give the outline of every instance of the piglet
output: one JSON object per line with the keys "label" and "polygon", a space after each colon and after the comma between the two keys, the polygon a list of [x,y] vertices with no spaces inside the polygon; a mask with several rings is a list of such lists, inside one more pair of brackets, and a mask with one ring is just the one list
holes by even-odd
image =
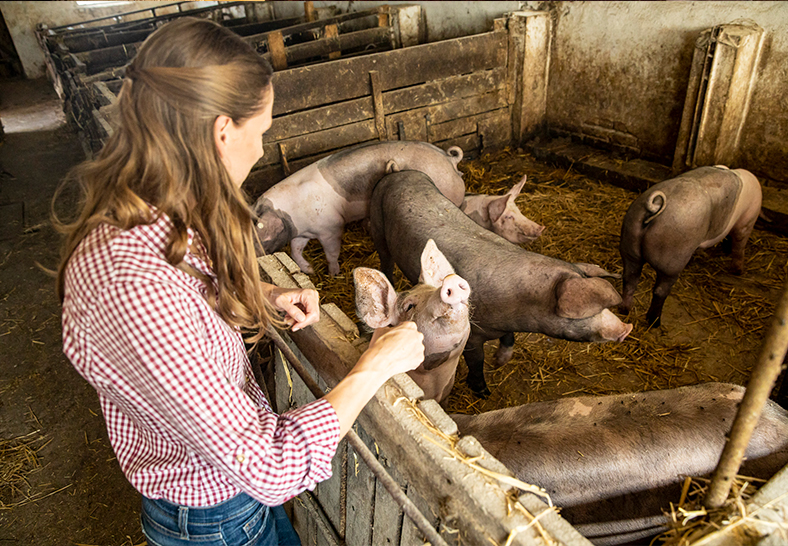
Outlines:
{"label": "piglet", "polygon": [[467,215],[478,224],[515,244],[528,243],[539,237],[544,229],[544,226],[540,225],[524,216],[517,206],[515,201],[527,179],[527,176],[523,176],[522,180],[502,196],[466,193],[465,198],[460,208]]}
{"label": "piglet", "polygon": [[461,148],[454,146],[445,151],[427,142],[413,141],[391,141],[360,145],[332,154],[292,174],[263,193],[254,203],[254,211],[257,217],[256,225],[263,252],[270,253],[290,244],[292,258],[304,273],[313,273],[312,267],[301,253],[310,239],[319,239],[327,258],[329,273],[335,277],[340,271],[338,260],[345,223],[367,218],[372,187],[385,173],[387,161],[395,161],[400,168],[420,170],[428,174],[451,202],[461,205],[464,197],[465,186],[457,166],[463,155]]}
{"label": "piglet", "polygon": [[[670,511],[669,502],[678,503],[684,477],[704,477],[715,470],[744,392],[741,386],[719,383],[707,383],[693,386],[631,394],[575,397],[528,404],[475,415],[452,415],[462,434],[474,436],[484,448],[510,469],[519,480],[545,488],[566,519],[595,544],[650,544],[644,537],[664,531],[669,521],[662,510]],[[745,463],[738,473],[768,480],[788,462],[788,412],[769,400],[762,413],[746,451]]]}
{"label": "piglet", "polygon": [[411,289],[398,294],[383,273],[374,269],[360,267],[353,270],[356,295],[357,316],[370,327],[376,328],[396,325],[404,321],[415,321],[418,329],[424,336],[425,360],[419,367],[408,374],[422,388],[426,397],[441,401],[453,387],[458,361],[470,332],[468,299],[470,294],[469,284],[456,273],[432,240],[428,240],[421,255],[421,270],[418,284]]}
{"label": "piglet", "polygon": [[762,197],[760,183],[754,175],[743,169],[732,170],[724,166],[698,168],[654,185],[633,201],[626,214],[622,225],[620,249],[624,269],[622,303],[619,309],[624,314],[629,313],[644,263],[653,266],[657,274],[647,318],[649,325],[659,326],[664,303],[673,285],[697,248],[709,248],[721,241],[730,233],[732,241],[732,271],[738,275],[744,270],[744,250],[760,212]]}
{"label": "piglet", "polygon": [[496,358],[499,365],[511,358],[515,332],[536,332],[572,341],[622,341],[632,329],[632,325],[623,323],[608,308],[622,301],[614,287],[601,277],[611,275],[599,267],[589,264],[572,264],[528,251],[479,226],[443,195],[425,173],[404,170],[385,175],[375,186],[370,206],[370,232],[381,261],[381,270],[391,279],[395,263],[411,282],[416,282],[420,272],[419,250],[432,238],[457,272],[470,284],[474,323],[463,355],[469,370],[467,381],[473,391],[481,395],[489,394],[483,374],[485,341],[501,338],[501,343]]}

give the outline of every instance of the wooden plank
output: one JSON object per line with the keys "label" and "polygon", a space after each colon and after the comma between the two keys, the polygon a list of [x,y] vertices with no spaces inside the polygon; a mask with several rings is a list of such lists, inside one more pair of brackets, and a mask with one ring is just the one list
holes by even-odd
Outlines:
{"label": "wooden plank", "polygon": [[[289,158],[297,158],[332,150],[336,150],[359,143],[375,139],[377,136],[373,120],[361,122],[323,131],[319,131],[298,137],[286,140]],[[264,154],[254,167],[258,168],[279,162],[278,144],[264,142]]]}
{"label": "wooden plank", "polygon": [[347,463],[348,459],[347,440],[343,439],[338,446],[337,451],[332,461],[332,478],[317,485],[315,492],[330,522],[341,537],[345,536],[346,516],[347,484]]}
{"label": "wooden plank", "polygon": [[305,18],[307,22],[312,22],[317,20],[317,14],[314,5],[313,1],[305,1],[304,4]]}
{"label": "wooden plank", "polygon": [[275,71],[280,71],[287,68],[287,57],[284,44],[284,40],[281,31],[276,31],[268,34],[268,50],[271,63]]}
{"label": "wooden plank", "polygon": [[[504,123],[508,126],[508,121],[501,117],[509,115],[509,108],[504,108],[499,110],[466,117],[463,117],[436,125],[431,125],[429,135],[431,141],[437,141],[446,140],[460,136],[478,132],[482,133],[480,129],[482,126],[489,135],[494,138],[499,135],[493,135],[492,131],[498,123]],[[489,120],[494,120],[492,127]]]}
{"label": "wooden plank", "polygon": [[509,109],[505,108],[500,110],[483,115],[478,122],[477,131],[481,139],[481,147],[484,149],[497,147],[506,145],[510,143],[512,139],[511,114]]}
{"label": "wooden plank", "polygon": [[[371,471],[356,453],[352,446],[348,446],[347,497],[347,514],[346,543],[356,546],[371,546],[373,517],[375,506],[374,502],[376,481]],[[356,426],[357,432],[362,441],[374,452],[373,441],[361,426]]]}
{"label": "wooden plank", "polygon": [[451,76],[440,80],[428,82],[422,85],[390,91],[383,94],[384,111],[387,115],[402,111],[441,103],[494,91],[505,87],[505,67],[499,67],[494,69],[456,76]]}
{"label": "wooden plank", "polygon": [[374,109],[372,96],[357,99],[282,116],[274,119],[271,127],[265,134],[265,140],[270,142],[299,136],[313,132],[317,129],[322,130],[345,125],[374,118]]}
{"label": "wooden plank", "polygon": [[[399,544],[401,536],[404,514],[385,487],[378,486],[375,493],[375,512],[374,516],[372,546],[390,546]],[[382,464],[403,490],[407,491],[407,483],[401,476],[397,469],[382,452],[379,458]]]}
{"label": "wooden plank", "polygon": [[[420,108],[391,115],[386,117],[389,138],[394,140],[397,133],[397,124],[402,121],[405,125],[409,140],[427,140],[426,125],[425,119],[429,114],[431,131],[436,131],[440,124],[449,121],[471,116],[485,112],[497,110],[506,107],[506,94],[502,89],[494,92],[424,108]],[[440,139],[438,137],[434,137],[430,140]]]}
{"label": "wooden plank", "polygon": [[341,55],[342,48],[341,43],[338,38],[339,38],[339,33],[337,24],[326,25],[325,32],[325,38],[329,39],[330,48],[332,51],[328,56],[331,60],[339,58]]}
{"label": "wooden plank", "polygon": [[369,75],[372,92],[374,112],[375,125],[379,140],[387,140],[384,111],[383,104],[379,72],[377,71],[370,71]]}
{"label": "wooden plank", "polygon": [[[415,525],[408,517],[404,517],[402,527],[400,546],[423,546],[426,540],[424,536]],[[435,527],[437,523],[437,517],[431,510],[429,504],[415,488],[411,483],[407,490],[407,496]]]}
{"label": "wooden plank", "polygon": [[273,83],[279,94],[274,104],[274,116],[357,98],[369,94],[368,73],[377,69],[381,75],[381,86],[383,91],[405,87],[467,73],[492,69],[505,65],[507,53],[507,34],[503,32],[491,32],[401,49],[276,72],[273,77]]}

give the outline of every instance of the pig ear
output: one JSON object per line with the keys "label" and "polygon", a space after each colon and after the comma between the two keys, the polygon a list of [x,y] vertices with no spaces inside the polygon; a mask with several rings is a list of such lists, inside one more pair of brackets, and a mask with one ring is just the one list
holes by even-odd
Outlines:
{"label": "pig ear", "polygon": [[396,313],[397,293],[383,273],[374,269],[361,267],[353,270],[353,276],[356,294],[356,311],[358,318],[372,328],[378,328],[396,324]]}
{"label": "pig ear", "polygon": [[441,286],[444,279],[449,275],[455,273],[454,269],[432,239],[429,239],[426,244],[421,257],[421,265],[420,282],[432,286],[437,287]]}
{"label": "pig ear", "polygon": [[507,193],[506,195],[493,199],[488,205],[488,212],[490,220],[494,225],[500,218],[504,212],[510,199],[513,201],[514,197]]}
{"label": "pig ear", "polygon": [[509,190],[506,195],[511,195],[516,198],[518,196],[527,180],[527,175],[524,175],[520,182],[518,183]]}
{"label": "pig ear", "polygon": [[556,315],[571,319],[584,319],[595,315],[605,309],[619,304],[622,300],[620,295],[610,283],[598,277],[586,278],[575,277],[566,279],[556,287],[557,302],[556,307]]}

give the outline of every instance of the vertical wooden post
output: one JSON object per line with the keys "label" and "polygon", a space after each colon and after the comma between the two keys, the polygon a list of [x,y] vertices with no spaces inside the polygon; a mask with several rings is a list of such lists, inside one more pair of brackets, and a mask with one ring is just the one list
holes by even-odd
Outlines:
{"label": "vertical wooden post", "polygon": [[331,24],[325,26],[324,36],[331,39],[331,46],[332,52],[328,54],[329,59],[338,59],[341,55],[341,45],[339,41],[339,33],[337,24]]}
{"label": "vertical wooden post", "polygon": [[286,145],[280,142],[278,145],[283,171],[285,177],[289,176],[291,173],[286,154]]}
{"label": "vertical wooden post", "polygon": [[721,455],[720,460],[712,478],[704,503],[706,507],[711,509],[721,507],[727,498],[734,478],[740,466],[754,429],[757,424],[768,397],[781,370],[781,364],[788,348],[788,281],[786,281],[781,298],[778,303],[770,329],[767,334],[762,347],[759,359],[752,371],[745,393],[732,426],[729,438]]}
{"label": "vertical wooden post", "polygon": [[512,113],[512,137],[518,144],[540,130],[546,124],[546,108],[551,54],[552,22],[549,13],[540,11],[520,11],[512,13],[509,19],[509,101]]}
{"label": "vertical wooden post", "polygon": [[267,38],[268,44],[268,48],[271,58],[271,63],[275,71],[276,70],[283,70],[287,68],[287,60],[283,37],[280,31],[269,32]]}
{"label": "vertical wooden post", "polygon": [[387,132],[385,122],[385,117],[380,79],[378,71],[370,71],[369,74],[372,91],[374,113],[375,119],[375,124],[379,140],[383,141],[387,140]]}
{"label": "vertical wooden post", "polygon": [[317,20],[317,14],[312,1],[305,1],[304,6],[305,18],[307,22],[312,22]]}

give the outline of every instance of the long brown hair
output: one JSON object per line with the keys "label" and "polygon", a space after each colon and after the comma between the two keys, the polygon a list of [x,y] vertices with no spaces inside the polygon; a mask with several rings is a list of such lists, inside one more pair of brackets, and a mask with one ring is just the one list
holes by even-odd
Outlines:
{"label": "long brown hair", "polygon": [[64,279],[67,262],[81,240],[101,222],[127,229],[156,221],[149,204],[168,216],[174,225],[166,251],[167,262],[195,276],[203,277],[182,260],[188,250],[187,228],[198,232],[218,280],[218,290],[214,293],[207,278],[210,303],[227,323],[254,334],[249,341],[257,341],[274,314],[267,299],[262,293],[253,239],[253,215],[242,190],[232,183],[214,142],[214,123],[218,115],[227,115],[238,125],[261,112],[269,100],[273,100],[270,64],[234,33],[208,20],[184,17],[168,23],[149,36],[128,68],[117,102],[117,127],[96,158],[74,168],[64,182],[76,181],[82,189],[83,200],[78,219],[68,224],[58,220],[53,200],[53,222],[66,236],[58,276],[58,295],[64,298]]}

